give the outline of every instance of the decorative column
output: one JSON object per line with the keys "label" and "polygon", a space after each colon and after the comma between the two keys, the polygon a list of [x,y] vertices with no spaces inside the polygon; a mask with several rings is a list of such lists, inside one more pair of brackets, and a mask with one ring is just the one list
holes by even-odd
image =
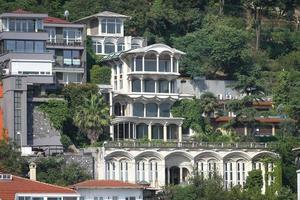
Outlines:
{"label": "decorative column", "polygon": [[142,104],[144,105],[144,117],[146,117],[146,104]]}
{"label": "decorative column", "polygon": [[276,125],[272,124],[272,136],[275,136],[275,126]]}
{"label": "decorative column", "polygon": [[142,60],[142,70],[144,73],[145,69],[144,71],[145,67],[145,55],[143,55]]}
{"label": "decorative column", "polygon": [[163,129],[163,139],[165,143],[167,140],[167,123],[165,123]]}
{"label": "decorative column", "polygon": [[133,66],[134,72],[136,72],[136,56],[134,56],[134,60],[133,64],[134,68]]}
{"label": "decorative column", "polygon": [[247,136],[247,126],[245,124],[244,129],[244,135]]}
{"label": "decorative column", "polygon": [[170,183],[171,178],[170,175],[170,168],[167,168],[167,185],[171,184]]}
{"label": "decorative column", "polygon": [[157,82],[159,81],[155,80],[154,85],[155,83],[155,93],[157,93],[157,84],[158,86]]}
{"label": "decorative column", "polygon": [[156,72],[159,72],[159,54],[157,54],[156,57]]}
{"label": "decorative column", "polygon": [[184,183],[183,182],[183,169],[184,168],[180,167],[180,174],[179,172],[180,178],[180,184]]}
{"label": "decorative column", "polygon": [[171,93],[171,81],[168,81],[168,93]]}
{"label": "decorative column", "polygon": [[171,55],[171,62],[170,69],[171,67],[170,71],[173,72],[173,64],[174,66],[173,59],[173,55]]}
{"label": "decorative column", "polygon": [[178,141],[181,142],[182,142],[182,124],[180,124],[178,128]]}
{"label": "decorative column", "polygon": [[152,123],[149,123],[148,126],[148,140],[151,141],[152,139]]}
{"label": "decorative column", "polygon": [[144,81],[143,83],[144,80],[142,76],[140,79],[140,83],[141,89],[140,87],[142,93],[143,91],[144,93]]}

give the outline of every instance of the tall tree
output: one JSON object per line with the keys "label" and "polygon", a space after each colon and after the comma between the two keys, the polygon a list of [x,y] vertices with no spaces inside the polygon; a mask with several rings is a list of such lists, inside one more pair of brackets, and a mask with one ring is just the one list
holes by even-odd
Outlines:
{"label": "tall tree", "polygon": [[83,105],[78,108],[77,109],[75,113],[74,120],[75,125],[78,126],[81,131],[86,134],[92,144],[94,144],[98,139],[100,135],[104,133],[104,128],[108,126],[110,122],[109,109],[108,105],[100,95],[93,95],[89,98],[91,99],[85,98]]}

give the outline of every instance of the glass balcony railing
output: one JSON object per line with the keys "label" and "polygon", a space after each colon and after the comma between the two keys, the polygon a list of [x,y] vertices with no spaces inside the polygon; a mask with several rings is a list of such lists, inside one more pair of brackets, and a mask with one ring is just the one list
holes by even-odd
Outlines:
{"label": "glass balcony railing", "polygon": [[79,40],[66,40],[64,39],[60,40],[56,39],[54,40],[47,40],[46,44],[48,45],[55,46],[71,46],[78,47],[83,46],[83,42]]}

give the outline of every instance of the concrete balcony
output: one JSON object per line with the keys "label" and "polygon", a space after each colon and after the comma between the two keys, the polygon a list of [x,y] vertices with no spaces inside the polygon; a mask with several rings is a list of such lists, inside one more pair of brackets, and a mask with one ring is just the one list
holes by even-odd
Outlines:
{"label": "concrete balcony", "polygon": [[50,40],[52,41],[48,40],[46,43],[46,48],[57,49],[75,49],[80,50],[84,49],[84,42],[82,41],[73,41],[63,40],[59,40],[55,39],[57,40]]}
{"label": "concrete balcony", "polygon": [[162,140],[158,141],[150,141],[152,142],[144,141],[140,141],[136,140],[138,141],[112,141],[105,143],[104,142],[104,147],[107,148],[166,148],[187,149],[268,149],[273,148],[277,145],[270,143],[257,143],[253,142],[245,143],[247,142],[241,143],[220,143],[198,142],[163,142]]}
{"label": "concrete balcony", "polygon": [[7,39],[14,40],[44,40],[44,41],[48,39],[48,33],[46,32],[10,32],[6,31],[4,32],[0,32],[0,40],[9,40]]}

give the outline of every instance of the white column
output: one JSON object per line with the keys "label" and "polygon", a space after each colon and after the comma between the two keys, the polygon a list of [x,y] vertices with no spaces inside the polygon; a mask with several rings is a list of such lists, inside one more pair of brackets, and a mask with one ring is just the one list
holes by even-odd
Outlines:
{"label": "white column", "polygon": [[113,141],[114,141],[114,126],[112,125],[110,125],[110,135]]}
{"label": "white column", "polygon": [[120,162],[116,161],[115,164],[115,178],[116,180],[120,180],[121,179],[120,170]]}
{"label": "white column", "polygon": [[171,55],[171,60],[170,69],[171,67],[170,71],[173,72],[173,64],[174,66],[173,59],[173,55]]}
{"label": "white column", "polygon": [[247,126],[245,124],[244,129],[244,135],[247,136]]}
{"label": "white column", "polygon": [[146,117],[146,104],[142,104],[144,105],[144,117]]}
{"label": "white column", "polygon": [[159,72],[159,54],[157,54],[156,57],[156,71]]}
{"label": "white column", "polygon": [[128,83],[129,87],[128,90],[131,94],[132,90],[132,79],[130,79],[129,81],[128,79]]}
{"label": "white column", "polygon": [[160,117],[160,106],[161,105],[157,104],[157,117]]}
{"label": "white column", "polygon": [[168,93],[171,93],[171,81],[168,81],[168,91],[169,89]]}
{"label": "white column", "polygon": [[143,55],[142,60],[142,70],[144,73],[145,69],[144,71],[145,67],[145,55]]}
{"label": "white column", "polygon": [[163,139],[166,143],[167,139],[167,125],[165,122],[163,129]]}
{"label": "white column", "polygon": [[295,171],[297,172],[297,200],[300,200],[300,170]]}
{"label": "white column", "polygon": [[134,64],[133,62],[134,69],[134,73],[136,70],[136,56],[134,56]]}
{"label": "white column", "polygon": [[144,92],[144,81],[143,83],[144,79],[142,77],[140,80],[141,88],[141,92]]}
{"label": "white column", "polygon": [[167,168],[167,183],[169,186],[170,182],[170,168]]}
{"label": "white column", "polygon": [[166,169],[165,162],[163,159],[161,162],[161,165],[159,161],[158,163],[158,186],[162,187],[163,185],[164,187],[167,181],[166,180]]}
{"label": "white column", "polygon": [[155,93],[157,93],[157,84],[158,86],[157,82],[159,81],[155,80]]}
{"label": "white column", "polygon": [[180,167],[180,174],[179,172],[180,176],[180,184],[183,183],[183,169],[184,168]]}
{"label": "white column", "polygon": [[232,162],[232,177],[233,185],[234,187],[237,183],[237,162]]}
{"label": "white column", "polygon": [[116,71],[117,77],[117,90],[120,90],[120,83],[119,85],[120,81],[120,69],[118,65],[117,64],[116,70],[117,68],[117,73]]}
{"label": "white column", "polygon": [[275,136],[275,125],[273,123],[272,128],[272,136]]}
{"label": "white column", "polygon": [[182,142],[182,125],[179,125],[178,130],[178,134],[179,132],[178,137],[178,141],[181,142]]}
{"label": "white column", "polygon": [[179,72],[179,63],[177,59],[176,66],[176,72]]}
{"label": "white column", "polygon": [[152,139],[152,125],[150,122],[148,125],[148,140],[151,141]]}
{"label": "white column", "polygon": [[104,41],[100,42],[102,43],[101,48],[102,46],[102,52],[103,54],[105,50],[104,45],[105,45]]}

